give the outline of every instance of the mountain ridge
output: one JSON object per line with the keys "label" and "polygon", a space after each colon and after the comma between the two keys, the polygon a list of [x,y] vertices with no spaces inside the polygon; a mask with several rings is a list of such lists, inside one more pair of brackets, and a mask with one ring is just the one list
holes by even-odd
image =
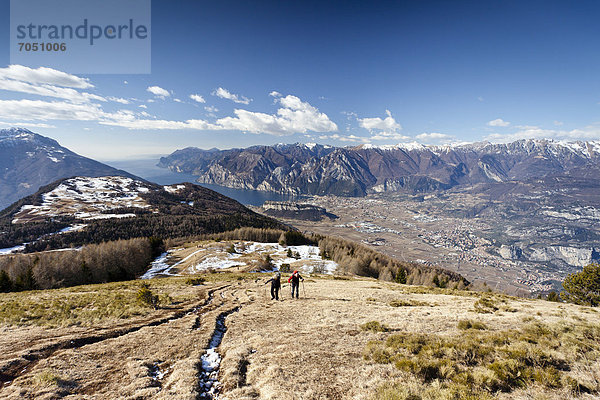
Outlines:
{"label": "mountain ridge", "polygon": [[55,140],[35,133],[27,129],[17,127],[0,130],[0,209],[3,209],[21,198],[34,193],[41,187],[59,179],[77,176],[95,176],[118,175],[138,179],[142,179],[125,171],[114,168],[92,159],[80,155],[62,146]]}
{"label": "mountain ridge", "polygon": [[527,139],[504,144],[485,142],[439,146],[427,146],[416,143],[401,144],[393,146],[360,145],[353,147],[335,147],[316,144],[283,144],[223,150],[206,150],[190,147],[180,150],[160,159],[158,166],[196,175],[200,183],[215,184],[240,189],[247,189],[294,194],[360,196],[370,193],[407,190],[415,193],[449,189],[457,186],[510,181],[572,174],[593,176],[589,170],[600,172],[600,141],[578,142],[567,142],[542,139]]}
{"label": "mountain ridge", "polygon": [[236,201],[206,188],[188,183],[163,186],[131,178],[116,176],[101,177],[76,177],[62,179],[45,186],[37,192],[14,203],[0,213],[0,248],[9,249],[14,246],[23,246],[18,250],[33,251],[64,248],[92,243],[142,237],[158,236],[164,238],[184,237],[231,230],[244,226],[263,228],[283,228],[282,224],[275,220],[255,213]]}

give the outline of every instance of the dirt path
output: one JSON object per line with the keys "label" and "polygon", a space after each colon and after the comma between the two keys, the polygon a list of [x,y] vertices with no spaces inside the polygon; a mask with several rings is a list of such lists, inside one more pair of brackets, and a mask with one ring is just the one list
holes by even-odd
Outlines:
{"label": "dirt path", "polygon": [[[392,332],[423,332],[447,335],[457,335],[457,320],[479,318],[495,330],[509,329],[524,318],[543,314],[546,323],[564,321],[565,314],[548,312],[549,303],[520,300],[506,304],[510,312],[490,314],[474,314],[473,307],[476,297],[466,296],[436,295],[367,279],[336,280],[330,279],[306,280],[300,299],[290,299],[289,287],[282,288],[281,301],[272,301],[263,280],[236,280],[225,283],[209,283],[198,288],[198,300],[175,311],[167,311],[151,320],[98,329],[76,328],[69,332],[36,328],[23,328],[23,333],[0,358],[0,371],[4,372],[4,385],[0,390],[0,399],[213,399],[370,399],[384,382],[402,378],[402,373],[390,364],[373,364],[363,360],[363,353],[370,340],[385,338],[389,333],[363,331],[359,325],[376,320],[388,326]],[[590,317],[574,307],[564,305],[577,318]],[[408,306],[390,306],[398,299]],[[2,337],[0,345],[11,339]]]}
{"label": "dirt path", "polygon": [[[4,386],[0,392],[1,398],[150,398],[160,398],[161,392],[177,394],[177,398],[196,398],[197,362],[214,326],[214,320],[219,309],[226,305],[221,294],[229,285],[219,285],[209,290],[201,289],[202,299],[198,304],[148,321],[89,334],[89,329],[82,332],[76,330],[72,335],[62,333],[46,339],[25,337],[41,343],[37,348],[32,348],[27,342],[13,343],[12,358],[3,359]],[[46,389],[40,387],[45,383],[54,383]],[[48,376],[47,371],[51,371],[57,376]],[[40,380],[48,380],[56,382],[37,382]]]}
{"label": "dirt path", "polygon": [[[32,329],[30,335],[23,336],[25,342],[13,343],[12,352],[3,357],[4,386],[0,391],[0,397],[9,399],[26,398],[102,399],[111,398],[136,399],[193,399],[216,398],[215,394],[221,392],[220,398],[344,398],[355,397],[356,391],[348,391],[357,371],[347,365],[349,358],[361,363],[360,349],[367,342],[361,337],[351,346],[346,345],[347,340],[360,334],[354,320],[343,323],[338,320],[351,310],[339,308],[350,299],[315,296],[308,281],[309,297],[291,300],[286,286],[282,292],[282,302],[272,302],[262,281],[254,282],[245,281],[224,285],[207,285],[198,304],[149,321],[100,330],[76,329],[70,334],[62,331],[43,336],[43,330]],[[282,381],[295,376],[304,376],[305,383],[312,382],[309,389],[303,383],[299,388],[306,393],[299,397],[285,388],[283,394],[274,388]],[[361,374],[373,374],[368,367]],[[330,380],[333,372],[337,379]]]}

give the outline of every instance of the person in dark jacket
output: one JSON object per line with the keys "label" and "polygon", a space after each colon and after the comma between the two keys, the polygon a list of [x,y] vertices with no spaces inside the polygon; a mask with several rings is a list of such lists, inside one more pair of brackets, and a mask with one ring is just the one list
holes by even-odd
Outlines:
{"label": "person in dark jacket", "polygon": [[294,295],[294,290],[296,293],[296,298],[300,297],[299,296],[299,288],[300,280],[304,281],[304,278],[300,275],[298,271],[296,270],[290,277],[288,280],[288,283],[291,283],[292,297],[293,299]]}
{"label": "person in dark jacket", "polygon": [[268,280],[265,284],[271,282],[271,294],[272,300],[274,299],[279,300],[278,294],[281,286],[281,276],[279,272],[277,272],[272,278]]}

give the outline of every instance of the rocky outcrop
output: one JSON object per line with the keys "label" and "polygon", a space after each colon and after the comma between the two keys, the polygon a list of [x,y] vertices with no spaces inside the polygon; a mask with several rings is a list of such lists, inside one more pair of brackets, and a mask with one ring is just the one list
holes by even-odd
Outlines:
{"label": "rocky outcrop", "polygon": [[523,255],[522,249],[516,246],[512,246],[502,245],[499,251],[500,256],[506,259],[516,260],[521,258]]}
{"label": "rocky outcrop", "polygon": [[561,246],[550,246],[543,248],[535,248],[529,258],[530,261],[549,262],[560,260],[571,266],[582,267],[600,261],[600,254],[596,248],[580,248]]}

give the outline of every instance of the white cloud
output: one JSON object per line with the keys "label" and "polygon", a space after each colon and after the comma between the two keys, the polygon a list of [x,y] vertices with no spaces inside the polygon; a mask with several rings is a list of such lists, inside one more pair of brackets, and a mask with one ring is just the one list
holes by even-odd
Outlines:
{"label": "white cloud", "polygon": [[0,77],[0,90],[11,91],[36,95],[41,96],[59,98],[78,103],[88,102],[93,100],[102,101],[107,101],[103,97],[89,93],[81,92],[72,88],[56,86],[48,84],[32,83]]}
{"label": "white cloud", "polygon": [[144,104],[142,104],[138,106],[140,108],[147,109],[147,106]]}
{"label": "white cloud", "polygon": [[234,130],[259,134],[263,133],[278,136],[291,135],[297,133],[305,133],[309,131],[318,132],[330,132],[337,131],[337,125],[328,118],[328,116],[306,102],[301,101],[297,96],[290,95],[277,99],[281,106],[275,115],[238,109],[234,110],[235,115],[219,119],[213,123],[198,119],[183,121],[138,119],[134,115],[122,112],[117,115],[104,115],[100,123],[108,125],[119,126],[131,129],[184,129],[207,130]]}
{"label": "white cloud", "polygon": [[506,127],[510,125],[510,122],[502,120],[503,119],[497,118],[499,119],[492,120],[487,123],[488,126],[499,127]]}
{"label": "white cloud", "polygon": [[35,128],[56,128],[56,126],[43,123],[38,123],[16,122],[0,122],[0,126],[3,127],[14,127]]}
{"label": "white cloud", "polygon": [[[243,104],[248,104],[253,100],[243,96],[229,92],[228,90],[221,87],[220,87],[215,90],[212,93],[213,96],[216,96],[221,98],[230,100],[236,103]],[[270,92],[273,93],[277,93],[275,92]]]}
{"label": "white cloud", "polygon": [[117,97],[111,97],[113,96],[109,97],[108,96],[108,100],[122,104],[130,104],[130,101],[126,99]]}
{"label": "white cloud", "polygon": [[174,101],[178,103],[182,103],[182,100],[178,98],[173,98],[173,102]]}
{"label": "white cloud", "polygon": [[158,86],[151,86],[146,89],[146,90],[151,93],[155,95],[156,97],[163,98],[163,99],[170,96],[170,92],[167,90]]}
{"label": "white cloud", "polygon": [[484,139],[495,142],[510,142],[527,139],[547,139],[573,141],[576,140],[586,141],[591,140],[600,140],[600,127],[592,125],[581,129],[565,130],[545,129],[535,126],[527,126],[519,127],[520,129],[512,133],[502,134],[494,133],[489,135]]}
{"label": "white cloud", "polygon": [[144,119],[137,119],[132,116],[127,116],[125,115],[120,118],[116,118],[100,121],[100,124],[123,127],[134,130],[174,130],[183,129],[206,130],[216,130],[223,129],[218,126],[209,123],[203,120],[194,120],[180,121],[166,120]]}
{"label": "white cloud", "polygon": [[402,140],[400,141],[406,140],[411,138],[409,137],[396,132],[388,132],[382,131],[384,132],[379,132],[371,136],[371,140],[395,140],[393,141]]}
{"label": "white cloud", "polygon": [[279,136],[290,135],[296,133],[306,133],[307,131],[322,132],[330,132],[339,130],[337,125],[329,119],[329,117],[308,103],[302,101],[297,97],[292,95],[288,95],[277,100],[282,107],[278,109],[276,114],[269,114],[238,109],[234,110],[235,117],[227,117],[217,120],[216,124],[223,127],[224,129],[237,130],[254,133],[264,133]]}
{"label": "white cloud", "polygon": [[38,85],[48,85],[81,89],[85,89],[94,87],[89,81],[89,79],[83,78],[60,71],[51,68],[41,67],[34,69],[20,65],[11,65],[5,68],[0,68],[0,79],[8,79]]}
{"label": "white cloud", "polygon": [[274,97],[282,97],[281,93],[280,93],[277,91],[273,91],[269,93],[269,96]]}
{"label": "white cloud", "polygon": [[564,123],[561,121],[556,120],[552,122],[554,123],[553,124],[556,126],[562,126]]}
{"label": "white cloud", "polygon": [[207,112],[214,113],[219,111],[219,109],[217,107],[213,106],[205,106],[204,108]]}
{"label": "white cloud", "polygon": [[193,100],[199,103],[206,103],[205,99],[201,95],[197,94],[192,94],[188,97]]}
{"label": "white cloud", "polygon": [[63,99],[77,103],[83,103],[93,101],[106,101],[106,99],[100,96],[91,93],[81,92],[77,89],[82,89],[93,88],[93,85],[86,79],[50,68],[42,67],[35,69],[19,65],[11,65],[5,68],[0,68],[0,90],[11,91],[30,94],[47,97],[51,97]]}
{"label": "white cloud", "polygon": [[433,132],[431,133],[423,133],[416,136],[415,138],[420,141],[427,143],[433,143],[431,142],[440,143],[447,143],[451,142],[454,138],[453,136],[441,133]]}
{"label": "white cloud", "polygon": [[332,140],[330,139],[337,140],[342,142],[359,143],[370,143],[370,138],[366,137],[361,137],[354,135],[345,135],[347,136],[337,134],[334,134],[330,135],[323,135],[319,136],[319,139],[324,140]]}
{"label": "white cloud", "polygon": [[[43,77],[51,82],[80,87],[93,87],[87,80],[58,71],[49,69],[41,69],[33,70],[26,67],[13,66],[0,70],[0,89],[13,90],[43,96],[58,98],[62,101],[24,100],[0,100],[0,119],[13,121],[17,120],[30,121],[66,120],[75,121],[94,121],[103,125],[119,126],[131,129],[156,129],[233,130],[255,133],[262,133],[280,136],[310,132],[331,132],[339,130],[337,125],[315,107],[293,95],[283,96],[277,94],[276,103],[280,105],[275,114],[270,114],[239,109],[234,110],[234,115],[219,119],[214,123],[198,119],[191,119],[182,121],[155,119],[145,112],[138,113],[125,109],[114,112],[105,112],[101,105],[92,101],[108,101],[103,97],[81,92],[69,87],[40,83]],[[232,94],[223,88],[218,88],[214,95],[247,105],[251,100],[239,95]],[[158,86],[150,86],[146,90],[161,99],[171,96],[170,92]],[[121,104],[130,104],[130,100],[110,96],[107,100]],[[219,111],[213,106],[208,106],[204,109],[210,112]],[[191,95],[192,100],[198,101],[201,97],[195,98]],[[146,105],[142,104],[137,107],[146,109]],[[153,98],[146,102],[154,102]],[[29,79],[33,84],[24,80]]]}
{"label": "white cloud", "polygon": [[86,103],[78,104],[67,102],[50,102],[38,100],[0,100],[0,118],[5,119],[22,119],[27,121],[44,120],[84,120],[88,121],[93,120],[97,120],[106,115],[102,110],[99,105]]}
{"label": "white cloud", "polygon": [[384,119],[378,117],[372,118],[359,118],[358,121],[360,127],[367,129],[370,131],[378,130],[392,132],[398,131],[402,129],[401,125],[394,119],[390,111],[386,110],[387,117]]}

